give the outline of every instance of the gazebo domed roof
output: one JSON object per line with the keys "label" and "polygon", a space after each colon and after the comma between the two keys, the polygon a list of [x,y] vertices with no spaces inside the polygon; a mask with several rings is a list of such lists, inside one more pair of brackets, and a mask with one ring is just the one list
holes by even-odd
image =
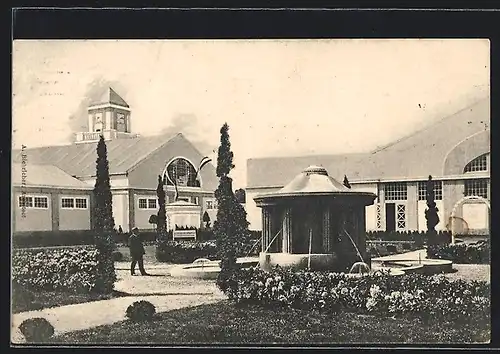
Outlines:
{"label": "gazebo domed roof", "polygon": [[351,190],[335,179],[329,176],[327,171],[324,167],[312,165],[308,167],[299,174],[289,183],[278,191],[260,195],[255,198],[256,200],[261,199],[285,197],[295,197],[321,195],[345,195],[354,196],[377,197],[373,193]]}

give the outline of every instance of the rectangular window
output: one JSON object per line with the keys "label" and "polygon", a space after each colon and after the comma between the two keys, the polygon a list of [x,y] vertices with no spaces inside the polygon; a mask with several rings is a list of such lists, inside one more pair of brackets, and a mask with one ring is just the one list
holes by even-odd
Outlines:
{"label": "rectangular window", "polygon": [[75,208],[80,209],[87,209],[87,199],[85,198],[75,198]]}
{"label": "rectangular window", "polygon": [[139,201],[139,206],[138,204],[139,209],[147,209],[147,199],[145,198],[140,198]]}
{"label": "rectangular window", "polygon": [[[427,182],[425,181],[419,181],[418,184],[418,200],[426,200],[427,198]],[[442,181],[432,181],[434,182],[434,186],[435,200],[442,200],[443,198],[443,186]]]}
{"label": "rectangular window", "polygon": [[404,182],[394,182],[392,183],[388,183],[384,184],[385,196],[385,200],[407,200],[407,184]]}
{"label": "rectangular window", "polygon": [[70,209],[74,208],[74,198],[62,198],[61,201],[61,208],[68,209]]}
{"label": "rectangular window", "polygon": [[193,203],[197,205],[199,205],[199,197],[193,197]]}
{"label": "rectangular window", "polygon": [[34,197],[34,207],[36,208],[40,208],[47,209],[48,207],[48,198],[46,197]]}
{"label": "rectangular window", "polygon": [[484,198],[488,198],[488,183],[486,179],[473,179],[471,180],[465,180],[464,182],[465,186],[464,195],[467,196],[476,196]]}
{"label": "rectangular window", "polygon": [[213,209],[213,202],[211,200],[207,200],[206,203],[206,209]]}
{"label": "rectangular window", "polygon": [[22,208],[32,208],[33,206],[33,198],[30,196],[19,196],[19,207]]}
{"label": "rectangular window", "polygon": [[157,207],[157,199],[155,198],[139,198],[139,209],[156,209]]}
{"label": "rectangular window", "polygon": [[148,199],[148,208],[151,209],[156,209],[157,207],[157,202],[156,204],[157,200],[155,199]]}

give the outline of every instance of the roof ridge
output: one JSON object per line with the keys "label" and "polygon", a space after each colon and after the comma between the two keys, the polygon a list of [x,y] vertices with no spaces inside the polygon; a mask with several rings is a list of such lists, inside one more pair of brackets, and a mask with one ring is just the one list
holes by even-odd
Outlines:
{"label": "roof ridge", "polygon": [[304,158],[308,158],[315,157],[313,158],[332,157],[339,157],[357,155],[361,156],[364,155],[369,155],[370,151],[366,152],[358,152],[334,154],[319,154],[301,155],[295,156],[297,155],[289,156],[272,156],[260,157],[250,158],[246,160],[248,161],[272,159],[291,159]]}
{"label": "roof ridge", "polygon": [[[152,154],[162,148],[167,144],[169,143],[175,138],[179,136],[183,136],[182,133],[178,133],[173,136],[169,135],[171,137],[166,140],[166,141],[144,155],[137,159],[137,161],[128,168],[125,172],[127,173],[134,169],[144,160]],[[148,137],[142,137],[145,138],[152,138],[156,137],[158,138],[164,135],[163,134],[159,134],[157,135],[152,135]],[[167,135],[168,134],[164,134],[166,137]]]}
{"label": "roof ridge", "polygon": [[480,99],[469,105],[459,110],[445,116],[421,128],[416,130],[411,133],[393,141],[387,144],[376,148],[369,153],[374,154],[384,150],[399,143],[427,130],[448,119],[460,113],[469,109],[490,98],[489,96],[484,98]]}

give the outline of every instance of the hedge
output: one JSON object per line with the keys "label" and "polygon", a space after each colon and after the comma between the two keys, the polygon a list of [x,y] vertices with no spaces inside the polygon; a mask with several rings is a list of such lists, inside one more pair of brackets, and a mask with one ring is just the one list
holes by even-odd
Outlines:
{"label": "hedge", "polygon": [[490,316],[490,284],[486,282],[458,280],[452,281],[441,275],[429,276],[414,274],[391,276],[385,273],[360,277],[354,277],[341,273],[297,271],[276,267],[270,273],[257,268],[242,269],[233,273],[229,279],[225,292],[230,300],[268,306],[272,308],[279,306],[335,312],[342,310],[368,314],[391,315],[416,315],[426,320],[440,318],[451,320],[483,320]]}
{"label": "hedge", "polygon": [[440,245],[432,246],[427,247],[427,257],[434,259],[444,259],[453,261],[453,263],[462,264],[490,264],[491,258],[491,245],[489,241],[477,241],[479,242],[468,244]]}
{"label": "hedge", "polygon": [[[23,248],[44,247],[70,246],[85,245],[94,245],[94,230],[68,230],[66,231],[42,231],[20,232],[15,232],[12,238],[12,247],[15,249]],[[215,238],[212,229],[197,229],[197,241],[203,241],[214,240]],[[143,242],[150,243],[156,242],[157,232],[153,230],[145,230],[140,232]],[[116,233],[112,236],[115,242],[121,244],[127,244],[130,233]],[[251,231],[251,239],[260,239],[261,231]],[[172,241],[172,232],[170,230],[169,237]]]}
{"label": "hedge", "polygon": [[[190,263],[199,258],[206,258],[212,260],[217,259],[217,253],[216,242],[211,240],[212,241],[170,241],[161,244],[157,244],[156,251],[156,259],[160,262],[165,262],[181,264]],[[247,246],[245,253],[237,256],[257,256],[260,250],[260,244],[258,244],[257,240],[251,240]]]}
{"label": "hedge", "polygon": [[21,286],[37,290],[51,290],[77,292],[103,292],[107,289],[112,288],[114,282],[110,275],[99,274],[98,251],[94,246],[77,246],[75,247],[70,247],[19,249],[13,251],[12,260],[12,274],[13,282]]}
{"label": "hedge", "polygon": [[[393,232],[385,231],[367,231],[366,236],[367,240],[392,241],[413,241],[419,244],[426,244],[428,240],[427,233],[424,231],[391,231]],[[436,238],[437,243],[442,244],[447,244],[451,243],[451,232],[447,231],[438,231]]]}

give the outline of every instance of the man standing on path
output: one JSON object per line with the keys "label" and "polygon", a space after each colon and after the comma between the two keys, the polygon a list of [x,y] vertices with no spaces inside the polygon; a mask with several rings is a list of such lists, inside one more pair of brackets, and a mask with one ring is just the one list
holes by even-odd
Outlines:
{"label": "man standing on path", "polygon": [[141,237],[140,237],[138,228],[134,228],[129,238],[128,243],[132,260],[131,265],[131,275],[135,275],[135,270],[136,264],[138,264],[141,275],[148,275],[144,268],[143,256],[145,253],[145,251]]}

